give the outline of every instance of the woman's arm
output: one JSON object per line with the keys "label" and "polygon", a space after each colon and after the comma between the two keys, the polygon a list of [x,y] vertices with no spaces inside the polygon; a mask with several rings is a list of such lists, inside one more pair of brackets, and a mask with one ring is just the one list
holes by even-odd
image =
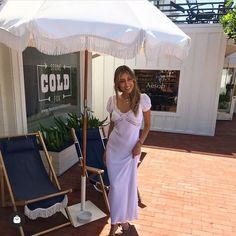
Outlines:
{"label": "woman's arm", "polygon": [[145,112],[143,112],[144,120],[144,127],[139,139],[134,147],[132,152],[133,154],[133,158],[141,153],[141,147],[145,140],[149,132],[150,128],[151,118],[150,119],[151,115],[151,111],[149,110]]}
{"label": "woman's arm", "polygon": [[111,113],[110,115],[110,123],[108,131],[108,137],[107,137],[108,139],[114,127],[114,123],[115,122],[111,121]]}
{"label": "woman's arm", "polygon": [[[114,123],[115,122],[111,121],[111,113],[110,116],[110,122],[108,131],[107,142],[108,140],[110,135],[114,127]],[[103,156],[103,161],[106,167],[106,151],[105,149]]]}
{"label": "woman's arm", "polygon": [[149,110],[145,112],[143,112],[144,120],[144,127],[139,139],[139,141],[142,145],[143,144],[148,134],[150,129],[151,119],[151,111]]}

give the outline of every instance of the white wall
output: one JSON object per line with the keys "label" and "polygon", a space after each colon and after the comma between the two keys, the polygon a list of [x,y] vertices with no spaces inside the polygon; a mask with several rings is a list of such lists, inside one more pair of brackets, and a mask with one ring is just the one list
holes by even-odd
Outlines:
{"label": "white wall", "polygon": [[221,75],[224,62],[224,57],[226,44],[226,40],[221,26],[217,24],[207,24],[205,25],[198,24],[194,25],[179,25],[182,30],[192,38],[190,54],[182,63],[176,59],[162,58],[153,65],[147,65],[144,55],[138,55],[135,59],[126,61],[114,58],[110,56],[103,56],[95,57],[92,62],[92,75],[93,79],[92,96],[92,108],[97,116],[102,119],[108,115],[105,109],[106,103],[108,99],[113,93],[113,74],[116,67],[122,64],[126,64],[135,69],[175,69],[180,70],[180,78],[178,104],[176,113],[166,112],[152,112],[152,124],[151,129],[155,130],[193,134],[204,135],[214,135],[216,122],[218,99]]}
{"label": "white wall", "polygon": [[26,125],[24,121],[25,113],[24,114],[25,109],[24,92],[22,94],[22,80],[20,79],[23,75],[22,69],[19,67],[21,59],[18,54],[2,44],[0,44],[0,136],[14,135],[15,134],[24,132],[26,128]]}
{"label": "white wall", "polygon": [[[214,135],[216,119],[221,74],[223,66],[226,41],[221,26],[214,24],[202,25],[198,25],[184,25],[180,26],[192,39],[192,45],[189,56],[182,64],[176,59],[162,58],[152,65],[147,65],[144,55],[139,55],[133,60],[124,60],[116,59],[110,56],[101,56],[92,58],[92,85],[90,84],[91,80],[89,79],[88,87],[93,89],[88,92],[88,104],[99,118],[105,118],[108,114],[105,109],[107,100],[113,93],[113,74],[117,66],[125,63],[134,69],[180,69],[180,80],[177,113],[165,112],[152,112],[152,130],[156,130],[194,134]],[[27,132],[23,72],[22,55],[17,53],[1,44],[0,45],[0,136],[8,135]],[[81,77],[83,77],[83,70],[81,70]],[[81,61],[82,63],[83,54],[81,54]]]}
{"label": "white wall", "polygon": [[14,119],[11,119],[11,115],[13,110],[13,107],[9,105],[13,102],[12,101],[13,97],[11,92],[12,90],[12,79],[11,52],[8,48],[1,44],[0,45],[0,69],[1,67],[0,74],[0,134],[1,136],[6,135],[11,132],[11,129],[14,129],[15,125]]}
{"label": "white wall", "polygon": [[[23,69],[22,54],[10,49],[4,45],[0,43],[0,137],[4,136],[21,134],[23,133],[27,133],[27,123],[26,110],[25,97],[24,80]],[[89,53],[88,58],[88,99],[87,101],[88,107],[91,107],[91,95],[92,91],[91,78],[91,53]],[[83,105],[83,90],[84,64],[84,53],[80,53],[81,66],[80,69],[80,77],[82,78],[81,85],[81,100],[80,98],[81,108]],[[34,95],[37,96],[37,93]]]}
{"label": "white wall", "polygon": [[6,47],[4,47],[1,43],[0,46],[0,69],[1,67],[0,74],[0,135],[4,135],[7,129],[7,127],[5,127],[6,119],[6,106],[4,106],[5,102],[5,95],[6,97],[5,88],[5,80],[8,79],[9,81],[9,75],[7,72],[9,69],[9,62],[10,64],[9,56],[9,52]]}

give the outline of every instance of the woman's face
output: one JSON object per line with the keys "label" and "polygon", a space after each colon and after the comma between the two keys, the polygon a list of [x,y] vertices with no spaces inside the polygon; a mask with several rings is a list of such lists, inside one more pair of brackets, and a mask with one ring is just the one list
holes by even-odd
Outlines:
{"label": "woman's face", "polygon": [[134,80],[128,73],[124,73],[120,75],[118,82],[119,87],[120,91],[124,93],[129,94],[131,93],[134,87]]}

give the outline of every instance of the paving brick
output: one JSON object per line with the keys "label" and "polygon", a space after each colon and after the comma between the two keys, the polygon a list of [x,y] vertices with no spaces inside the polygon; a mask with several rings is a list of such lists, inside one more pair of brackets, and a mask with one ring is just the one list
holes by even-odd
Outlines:
{"label": "paving brick", "polygon": [[[234,116],[233,122],[217,122],[216,133],[214,137],[199,136],[178,134],[155,132],[151,131],[142,150],[146,154],[138,169],[138,183],[143,205],[139,210],[140,217],[132,223],[133,227],[129,235],[142,236],[236,236],[236,139],[236,117]],[[107,217],[77,228],[69,227],[47,234],[51,236],[74,235],[104,236],[108,235],[110,219],[108,215]],[[58,179],[62,182],[62,186],[71,187],[75,190],[69,197],[69,204],[74,204],[80,202],[80,188],[79,167],[75,166]],[[18,235],[19,232],[9,227],[7,215],[11,210],[8,208],[0,209],[3,215],[0,219],[0,226],[2,235]],[[87,187],[87,199],[90,200],[107,214],[102,195],[97,193],[89,184]],[[41,228],[42,224],[37,225],[33,222],[32,228]]]}

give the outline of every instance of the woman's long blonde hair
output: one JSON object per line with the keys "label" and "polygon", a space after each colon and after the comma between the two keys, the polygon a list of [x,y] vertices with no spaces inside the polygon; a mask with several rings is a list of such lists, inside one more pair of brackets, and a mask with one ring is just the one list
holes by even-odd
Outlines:
{"label": "woman's long blonde hair", "polygon": [[114,87],[116,95],[116,99],[118,102],[118,98],[119,92],[122,92],[119,87],[119,78],[125,73],[126,73],[133,79],[134,83],[134,87],[132,91],[129,96],[130,100],[130,107],[134,114],[137,115],[140,101],[140,96],[141,96],[140,92],[135,75],[133,71],[127,66],[125,65],[121,65],[123,66],[119,66],[115,71],[114,76]]}

